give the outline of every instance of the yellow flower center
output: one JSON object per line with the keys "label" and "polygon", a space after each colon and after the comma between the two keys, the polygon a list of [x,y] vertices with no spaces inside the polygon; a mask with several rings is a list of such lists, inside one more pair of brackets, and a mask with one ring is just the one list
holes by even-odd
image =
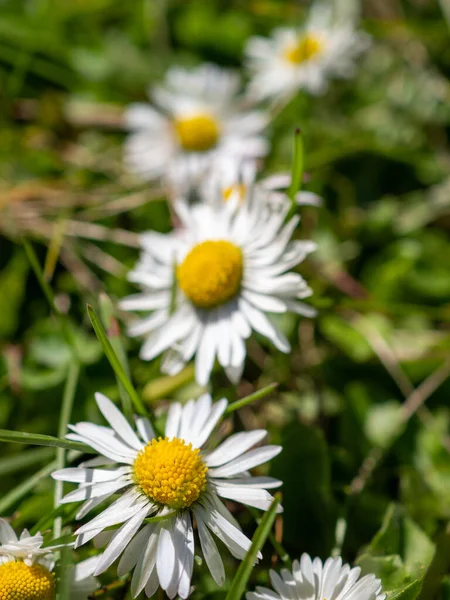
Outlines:
{"label": "yellow flower center", "polygon": [[307,34],[301,37],[294,43],[289,44],[284,51],[283,56],[288,61],[295,64],[300,64],[308,61],[319,54],[323,48],[323,41],[312,35]]}
{"label": "yellow flower center", "polygon": [[195,152],[204,152],[209,150],[215,146],[219,138],[220,132],[219,124],[214,117],[205,113],[193,115],[189,117],[176,119],[174,125],[180,143],[184,150]]}
{"label": "yellow flower center", "polygon": [[137,484],[145,494],[158,504],[175,509],[184,509],[192,505],[206,488],[207,478],[206,479],[207,468],[199,454],[199,449],[193,449],[191,444],[187,445],[181,438],[160,438],[158,440],[154,439],[145,446],[139,453],[134,464],[134,473]]}
{"label": "yellow flower center", "polygon": [[55,596],[55,584],[53,574],[43,566],[38,564],[27,566],[24,562],[18,561],[11,561],[0,565],[0,600],[53,600]]}
{"label": "yellow flower center", "polygon": [[224,201],[227,202],[230,198],[232,194],[237,194],[240,204],[244,201],[247,191],[247,186],[244,184],[234,184],[225,188],[222,193]]}
{"label": "yellow flower center", "polygon": [[221,240],[203,242],[195,246],[187,255],[182,263],[177,267],[177,277],[179,286],[192,303],[197,307],[209,309],[225,303],[236,295],[240,288],[243,272],[243,257],[240,249],[230,242]]}

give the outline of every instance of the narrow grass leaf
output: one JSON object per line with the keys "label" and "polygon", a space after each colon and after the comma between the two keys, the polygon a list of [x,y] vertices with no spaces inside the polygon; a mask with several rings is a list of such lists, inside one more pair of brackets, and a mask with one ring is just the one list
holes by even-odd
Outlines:
{"label": "narrow grass leaf", "polygon": [[273,502],[268,510],[264,515],[254,534],[251,546],[242,562],[239,566],[226,597],[225,600],[240,600],[246,591],[247,584],[256,561],[258,553],[262,548],[270,532],[276,517],[276,512],[279,502],[278,498],[274,498]]}
{"label": "narrow grass leaf", "polygon": [[83,453],[96,453],[91,448],[81,443],[60,438],[48,435],[22,432],[0,429],[0,441],[34,445],[55,447],[73,450],[77,450]]}
{"label": "narrow grass leaf", "polygon": [[[128,378],[130,377],[129,367],[126,354],[120,333],[120,329],[114,314],[114,308],[110,299],[106,294],[102,293],[99,300],[100,308],[100,315],[107,333],[110,343]],[[128,421],[132,424],[132,405],[130,397],[120,379],[116,373],[116,378],[119,390],[123,412]]]}
{"label": "narrow grass leaf", "polygon": [[124,368],[112,346],[100,321],[92,306],[87,305],[87,311],[91,322],[98,339],[101,344],[106,355],[116,375],[122,384],[132,401],[136,411],[141,415],[148,416],[147,412],[142,402],[133,386],[124,369]]}
{"label": "narrow grass leaf", "polygon": [[296,195],[301,188],[304,169],[304,142],[302,133],[300,129],[296,129],[294,136],[294,147],[291,177],[291,183],[287,193],[291,201],[291,208],[288,214],[288,218],[295,214],[297,205],[296,202]]}

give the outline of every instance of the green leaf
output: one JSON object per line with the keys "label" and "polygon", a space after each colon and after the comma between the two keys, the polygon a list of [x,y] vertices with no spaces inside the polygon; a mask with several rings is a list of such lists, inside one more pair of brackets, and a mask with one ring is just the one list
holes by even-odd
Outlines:
{"label": "green leaf", "polygon": [[249,578],[256,562],[258,554],[262,548],[268,536],[276,517],[279,500],[275,497],[268,511],[264,515],[254,534],[251,546],[248,551],[245,557],[239,566],[228,592],[225,600],[240,600],[245,592]]}
{"label": "green leaf", "polygon": [[419,578],[400,590],[398,590],[389,595],[388,596],[388,600],[416,600],[420,593],[423,585],[423,578]]}
{"label": "green leaf", "polygon": [[404,585],[409,578],[401,557],[398,554],[386,556],[374,556],[368,553],[360,556],[356,561],[356,565],[360,567],[363,574],[374,574],[381,579],[383,586],[383,590],[387,592],[391,590],[395,590]]}
{"label": "green leaf", "polygon": [[291,555],[300,554],[306,546],[312,555],[328,555],[333,545],[336,515],[331,490],[331,476],[328,449],[323,434],[319,429],[299,423],[292,423],[281,433],[281,445],[284,451],[272,462],[271,475],[283,480],[283,501],[284,541]]}
{"label": "green leaf", "polygon": [[419,572],[428,567],[432,559],[434,552],[434,544],[422,530],[410,519],[404,514],[404,510],[399,505],[391,504],[388,508],[381,528],[372,541],[367,550],[370,554],[375,555],[397,554],[401,556],[403,561],[409,572],[413,574]]}

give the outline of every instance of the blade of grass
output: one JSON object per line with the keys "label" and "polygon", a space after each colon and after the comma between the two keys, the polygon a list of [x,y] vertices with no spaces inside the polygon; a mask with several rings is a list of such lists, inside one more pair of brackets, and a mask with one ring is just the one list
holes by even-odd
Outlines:
{"label": "blade of grass", "polygon": [[291,183],[287,193],[291,201],[291,208],[288,215],[291,216],[296,212],[297,203],[296,205],[296,195],[301,188],[304,169],[304,142],[302,133],[300,129],[296,129],[294,136],[294,148],[291,177]]}
{"label": "blade of grass", "polygon": [[95,450],[81,443],[43,434],[36,434],[0,429],[0,441],[7,442],[26,444],[42,446],[47,446],[75,450],[84,453],[95,453]]}
{"label": "blade of grass", "polygon": [[[45,466],[23,482],[11,490],[0,499],[0,514],[8,514],[15,505],[32,490],[34,489],[43,478],[48,476],[53,471],[56,469],[56,460],[55,460]],[[81,456],[79,452],[70,452],[68,458],[70,462]]]}
{"label": "blade of grass", "polygon": [[[67,428],[71,415],[80,371],[80,367],[76,362],[70,364],[64,392],[60,414],[58,430],[58,438],[63,439],[67,432]],[[64,482],[59,480],[55,482],[54,504],[55,508],[58,507],[63,496],[63,490]],[[56,455],[57,469],[63,469],[65,465],[65,460],[66,452],[64,448],[58,447],[56,451]],[[61,534],[62,521],[59,517],[54,520],[54,537],[59,537]]]}
{"label": "blade of grass", "polygon": [[270,507],[262,518],[260,523],[257,528],[253,537],[252,543],[245,557],[238,568],[226,597],[225,600],[240,600],[246,591],[247,584],[256,561],[259,552],[263,546],[268,536],[276,517],[279,500],[275,497]]}
{"label": "blade of grass", "polygon": [[[110,298],[103,292],[100,296],[100,315],[107,332],[108,338],[127,376],[130,377],[129,368],[125,351],[121,338],[119,326],[114,315],[114,308]],[[116,373],[116,379],[119,389],[123,412],[128,421],[132,424],[132,408],[131,399]]]}
{"label": "blade of grass", "polygon": [[[274,533],[270,530],[268,538],[273,548],[283,563],[287,563],[290,561],[290,557],[288,553],[284,548],[281,543],[276,540]],[[250,511],[254,517],[257,524],[259,525],[261,521],[260,511],[256,509],[250,508]]]}
{"label": "blade of grass", "polygon": [[138,414],[149,417],[144,405],[138,395],[126,373],[110,342],[102,325],[97,315],[92,307],[88,303],[87,308],[88,315],[98,339],[102,346],[105,354],[109,361],[116,375],[122,384],[129,396]]}
{"label": "blade of grass", "polygon": [[251,403],[267,396],[271,394],[277,387],[279,383],[273,383],[241,399],[236,401],[229,404],[225,412],[226,415],[231,413]]}
{"label": "blade of grass", "polygon": [[12,473],[17,473],[30,467],[51,459],[54,455],[54,451],[50,448],[43,448],[39,449],[33,448],[33,449],[20,452],[20,454],[6,457],[0,461],[0,477]]}

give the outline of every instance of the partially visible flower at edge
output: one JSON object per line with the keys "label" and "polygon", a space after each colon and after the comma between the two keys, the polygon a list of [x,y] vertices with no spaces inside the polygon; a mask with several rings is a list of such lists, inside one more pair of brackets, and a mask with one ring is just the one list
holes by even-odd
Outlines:
{"label": "partially visible flower at edge", "polygon": [[349,78],[354,74],[357,58],[369,45],[369,36],[363,32],[356,31],[347,23],[332,23],[330,11],[314,11],[302,28],[279,28],[274,30],[268,38],[257,36],[250,38],[245,49],[247,66],[251,77],[249,85],[248,95],[253,101],[271,98],[280,100],[288,98],[302,89],[313,95],[320,95],[326,92],[329,80],[333,78]]}
{"label": "partially visible flower at edge", "polygon": [[270,572],[270,578],[272,586],[275,592],[268,588],[262,587],[257,587],[255,592],[248,592],[245,600],[381,600],[385,600],[386,594],[382,593],[381,581],[373,574],[368,574],[360,577],[361,571],[360,567],[351,568],[348,564],[343,564],[342,557],[328,558],[324,563],[318,558],[312,559],[308,554],[304,553],[299,561],[293,560],[292,571],[284,569],[279,574],[272,570]]}
{"label": "partially visible flower at edge", "polygon": [[[63,546],[61,545],[42,547],[44,540],[40,532],[32,536],[27,529],[23,530],[19,539],[10,524],[4,519],[0,519],[0,597],[6,600],[53,600],[55,596],[55,582],[54,578],[55,558],[53,552]],[[98,563],[98,557],[93,557],[71,566],[70,600],[85,600],[98,586],[97,580],[93,577],[93,573]]]}

